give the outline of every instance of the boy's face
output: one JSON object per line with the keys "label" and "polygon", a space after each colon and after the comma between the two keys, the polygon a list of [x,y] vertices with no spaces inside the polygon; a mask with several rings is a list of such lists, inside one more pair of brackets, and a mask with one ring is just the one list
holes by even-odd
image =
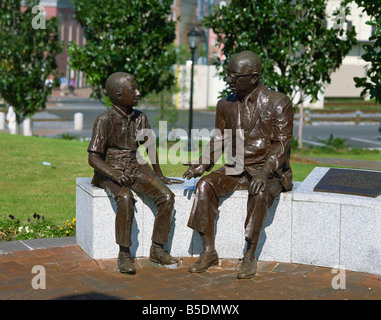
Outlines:
{"label": "boy's face", "polygon": [[125,87],[124,87],[119,100],[120,107],[131,107],[136,106],[141,95],[139,89],[138,91],[138,86],[135,80],[128,79],[128,81],[126,81],[126,83]]}

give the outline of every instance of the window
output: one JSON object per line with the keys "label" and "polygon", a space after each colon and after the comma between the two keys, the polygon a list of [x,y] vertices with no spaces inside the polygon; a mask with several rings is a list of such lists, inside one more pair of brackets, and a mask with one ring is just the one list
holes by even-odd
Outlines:
{"label": "window", "polygon": [[64,15],[60,15],[59,18],[59,40],[62,41],[64,40],[64,36],[65,32],[64,27],[65,17]]}
{"label": "window", "polygon": [[353,25],[352,21],[347,21],[347,31],[351,31],[351,30],[353,26]]}
{"label": "window", "polygon": [[376,31],[376,25],[372,25],[371,30],[371,36],[374,36]]}

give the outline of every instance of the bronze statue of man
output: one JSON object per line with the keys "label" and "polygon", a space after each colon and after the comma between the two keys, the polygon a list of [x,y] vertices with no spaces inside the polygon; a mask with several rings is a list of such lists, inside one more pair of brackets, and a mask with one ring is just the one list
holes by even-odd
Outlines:
{"label": "bronze statue of man", "polygon": [[[226,132],[231,131],[233,144],[232,153],[237,155],[241,153],[243,159],[242,170],[232,171],[231,164],[226,164],[222,167],[201,178],[197,184],[195,196],[188,223],[189,227],[199,232],[203,241],[203,251],[196,262],[189,267],[189,272],[197,273],[206,271],[209,267],[218,263],[218,255],[215,249],[215,222],[220,198],[236,190],[248,189],[247,214],[245,222],[245,239],[247,243],[247,248],[239,268],[237,279],[247,279],[253,277],[256,273],[257,262],[255,256],[260,234],[267,216],[267,212],[277,195],[282,191],[289,191],[292,187],[292,173],[289,161],[289,152],[293,134],[293,108],[290,99],[284,94],[267,89],[261,81],[262,66],[259,57],[251,51],[243,51],[232,57],[228,64],[227,71],[227,82],[233,93],[217,102],[215,131],[220,133],[214,135],[204,153],[197,164],[191,164],[182,177],[189,179],[200,176],[206,171],[210,171],[220,156],[223,149],[217,146],[225,137]],[[234,143],[240,134],[243,141],[243,148],[239,148]],[[234,211],[230,216],[234,221]]]}
{"label": "bronze statue of man", "polygon": [[[134,76],[127,73],[118,72],[109,76],[106,82],[106,91],[112,103],[112,107],[97,118],[94,124],[92,137],[88,147],[88,162],[95,169],[92,184],[105,189],[115,200],[117,207],[116,211],[115,228],[116,242],[119,246],[118,265],[120,272],[132,274],[136,272],[130,251],[131,241],[131,230],[133,221],[135,200],[132,191],[151,199],[158,209],[155,219],[150,252],[150,260],[167,266],[179,262],[163,249],[168,240],[174,203],[174,195],[165,184],[179,183],[183,181],[164,177],[159,164],[155,146],[144,145],[155,149],[154,153],[148,152],[153,171],[139,154],[138,149],[140,143],[137,139],[138,131],[151,128],[145,113],[132,108],[138,104],[140,93]],[[146,135],[144,143],[149,141]]]}

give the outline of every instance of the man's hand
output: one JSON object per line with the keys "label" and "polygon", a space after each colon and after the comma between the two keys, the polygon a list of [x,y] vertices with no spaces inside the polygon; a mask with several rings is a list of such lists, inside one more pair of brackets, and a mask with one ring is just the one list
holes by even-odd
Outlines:
{"label": "man's hand", "polygon": [[182,177],[185,178],[189,180],[189,179],[201,176],[206,170],[209,165],[203,164],[193,164],[189,163],[185,162],[187,163],[183,163],[183,165],[188,165],[189,167],[185,172]]}
{"label": "man's hand", "polygon": [[253,177],[251,181],[250,180],[249,190],[249,194],[257,194],[261,191],[262,192],[264,191],[266,187],[268,182],[268,179],[267,175],[262,172],[257,175],[258,176]]}
{"label": "man's hand", "polygon": [[162,179],[163,183],[168,184],[179,184],[183,183],[183,181],[178,179],[163,177],[165,176],[161,177],[161,181]]}

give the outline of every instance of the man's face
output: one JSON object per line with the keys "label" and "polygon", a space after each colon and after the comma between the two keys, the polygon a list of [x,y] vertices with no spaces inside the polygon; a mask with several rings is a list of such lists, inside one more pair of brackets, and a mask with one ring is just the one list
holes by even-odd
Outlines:
{"label": "man's face", "polygon": [[239,61],[233,61],[228,64],[227,71],[227,82],[231,89],[233,93],[237,94],[239,98],[240,97],[244,97],[252,91],[256,86],[259,78],[257,73],[252,70],[245,62],[237,60]]}
{"label": "man's face", "polygon": [[120,106],[123,107],[131,107],[136,106],[141,95],[139,89],[138,91],[138,86],[135,80],[128,79],[125,86],[124,87],[120,97]]}

